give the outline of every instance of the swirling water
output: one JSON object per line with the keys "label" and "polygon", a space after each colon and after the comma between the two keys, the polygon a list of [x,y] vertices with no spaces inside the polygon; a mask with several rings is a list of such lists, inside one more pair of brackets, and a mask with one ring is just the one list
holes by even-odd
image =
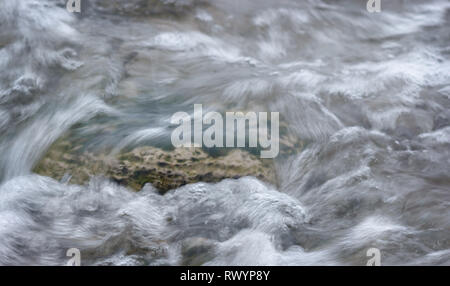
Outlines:
{"label": "swirling water", "polygon": [[[365,1],[347,0],[336,1],[164,0],[85,0],[81,15],[67,13],[64,0],[0,0],[0,265],[63,265],[67,262],[66,249],[80,248],[84,265],[163,265],[196,264],[219,265],[366,265],[366,249],[380,248],[382,265],[414,264],[450,265],[450,5],[448,1],[382,1],[382,13],[368,14]],[[149,184],[136,193],[103,178],[94,178],[85,186],[69,184],[31,173],[33,167],[53,142],[69,130],[85,140],[85,148],[123,148],[142,144],[165,145],[170,137],[170,116],[178,110],[192,111],[193,103],[201,103],[205,109],[223,112],[229,110],[278,111],[286,123],[288,135],[306,143],[301,152],[276,158],[277,186],[272,186],[250,177],[210,184],[199,182],[160,195]]]}

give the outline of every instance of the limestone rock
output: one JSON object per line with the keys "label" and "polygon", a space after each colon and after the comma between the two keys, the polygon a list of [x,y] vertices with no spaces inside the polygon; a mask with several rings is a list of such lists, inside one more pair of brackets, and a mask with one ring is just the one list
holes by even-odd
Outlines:
{"label": "limestone rock", "polygon": [[254,176],[269,183],[275,184],[276,180],[272,160],[264,160],[244,150],[234,149],[222,156],[214,157],[199,148],[179,148],[172,150],[165,150],[150,146],[138,147],[128,152],[115,155],[101,154],[95,154],[85,151],[78,151],[82,148],[71,145],[70,141],[62,139],[56,142],[48,152],[34,168],[35,173],[51,177],[58,180],[63,179],[75,184],[82,184],[88,181],[91,176],[105,176],[121,184],[137,190],[141,189],[146,183],[150,183],[162,192],[187,184],[201,181],[206,182],[217,182],[227,178],[237,178],[245,176]]}

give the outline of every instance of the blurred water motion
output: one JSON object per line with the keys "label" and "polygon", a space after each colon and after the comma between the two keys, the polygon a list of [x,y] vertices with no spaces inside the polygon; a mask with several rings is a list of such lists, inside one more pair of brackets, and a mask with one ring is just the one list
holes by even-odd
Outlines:
{"label": "blurred water motion", "polygon": [[[196,1],[90,0],[85,2],[81,15],[68,13],[63,0],[0,0],[0,195],[0,265],[64,265],[68,259],[65,255],[68,248],[80,248],[83,265],[162,265],[197,264],[220,265],[366,265],[366,249],[380,248],[382,265],[450,265],[450,5],[448,1],[382,1],[382,13],[367,13],[365,1],[348,0],[336,1],[262,1],[238,0]],[[70,130],[75,138],[84,138],[85,149],[119,149],[141,144],[166,145],[170,137],[169,120],[173,113],[182,110],[190,112],[194,103],[201,103],[206,111],[246,110],[279,112],[288,127],[284,132],[306,144],[301,152],[275,159],[279,186],[270,186],[250,177],[210,184],[201,182],[179,188],[161,196],[149,185],[137,193],[101,178],[93,178],[87,186],[71,185],[31,173],[33,167],[53,142]]]}

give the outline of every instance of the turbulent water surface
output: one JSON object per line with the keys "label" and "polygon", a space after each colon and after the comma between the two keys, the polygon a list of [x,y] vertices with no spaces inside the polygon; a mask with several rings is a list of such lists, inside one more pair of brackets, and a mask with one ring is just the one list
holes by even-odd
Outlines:
{"label": "turbulent water surface", "polygon": [[[382,265],[415,264],[450,265],[450,6],[448,1],[382,1],[382,13],[367,13],[365,1],[224,0],[208,1],[85,0],[81,15],[68,13],[63,0],[0,0],[0,265],[65,265],[67,248],[79,248],[83,265],[167,265],[194,264],[217,265],[366,265],[368,248],[380,248]],[[276,157],[277,185],[271,186],[251,177],[228,179],[216,184],[198,183],[184,186],[160,196],[149,184],[137,193],[102,178],[94,178],[86,185],[76,185],[33,174],[32,169],[52,143],[68,131],[85,140],[84,149],[119,149],[145,144],[161,146],[170,144],[172,114],[181,110],[192,112],[193,103],[203,104],[203,109],[221,112],[232,110],[276,111],[286,124],[285,133],[305,143],[302,152]]]}

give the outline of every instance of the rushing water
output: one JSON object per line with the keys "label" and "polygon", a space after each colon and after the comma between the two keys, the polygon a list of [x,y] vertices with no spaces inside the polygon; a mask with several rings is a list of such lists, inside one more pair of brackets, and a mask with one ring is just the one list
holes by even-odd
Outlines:
{"label": "rushing water", "polygon": [[[366,12],[366,1],[222,0],[200,1],[84,0],[82,15],[67,13],[64,0],[0,0],[0,264],[64,265],[67,261],[66,252],[68,248],[80,248],[84,265],[163,265],[196,264],[217,265],[366,265],[368,248],[380,248],[382,264],[450,264],[450,5],[448,1],[382,1],[382,13]],[[217,184],[195,183],[160,195],[149,185],[137,193],[101,178],[94,178],[85,186],[71,185],[31,173],[33,167],[53,142],[69,130],[84,140],[85,148],[123,148],[146,144],[161,146],[170,143],[170,118],[175,111],[191,111],[194,103],[203,104],[204,109],[222,112],[232,110],[277,111],[286,123],[288,135],[306,143],[301,153],[276,157],[277,186],[271,186],[250,177],[225,180]]]}

